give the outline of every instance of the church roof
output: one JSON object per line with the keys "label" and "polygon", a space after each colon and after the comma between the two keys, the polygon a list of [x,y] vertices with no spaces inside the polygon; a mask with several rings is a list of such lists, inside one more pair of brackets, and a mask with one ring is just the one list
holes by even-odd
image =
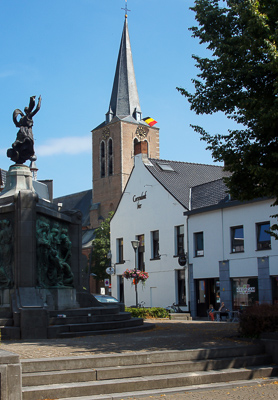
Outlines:
{"label": "church roof", "polygon": [[117,116],[122,119],[123,117],[132,116],[137,120],[141,120],[141,111],[135,76],[128,28],[127,17],[125,20],[117,62],[116,69],[112,91],[109,107],[106,120],[106,122],[110,122],[113,117]]}
{"label": "church roof", "polygon": [[56,198],[53,201],[55,204],[62,203],[61,210],[62,212],[66,210],[77,210],[81,211],[82,215],[82,226],[89,226],[90,224],[90,208],[92,204],[92,190],[90,189],[88,190],[63,196]]}
{"label": "church roof", "polygon": [[190,190],[195,186],[218,180],[229,174],[220,166],[183,162],[155,159],[149,159],[150,163],[145,163],[146,167],[161,184],[170,193],[186,208],[190,209]]}

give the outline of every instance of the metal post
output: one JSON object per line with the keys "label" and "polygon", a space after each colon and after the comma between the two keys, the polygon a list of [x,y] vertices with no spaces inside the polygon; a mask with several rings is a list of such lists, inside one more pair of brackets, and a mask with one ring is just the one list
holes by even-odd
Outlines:
{"label": "metal post", "polygon": [[138,308],[138,293],[137,286],[138,282],[137,273],[137,261],[136,252],[139,246],[139,241],[137,240],[133,240],[135,241],[131,241],[132,246],[134,250],[135,256],[135,266],[134,270],[135,274],[135,285],[136,303],[136,308]]}

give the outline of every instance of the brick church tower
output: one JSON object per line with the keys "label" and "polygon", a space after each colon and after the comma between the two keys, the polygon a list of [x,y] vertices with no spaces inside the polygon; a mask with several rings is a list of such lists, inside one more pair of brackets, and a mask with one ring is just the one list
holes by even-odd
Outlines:
{"label": "brick church tower", "polygon": [[126,14],[114,80],[109,107],[105,121],[92,131],[92,140],[93,158],[92,162],[93,170],[93,203],[90,218],[92,227],[95,228],[107,217],[110,211],[115,211],[134,164],[134,155],[141,152],[146,154],[152,158],[159,158],[159,129],[149,125],[143,120],[140,105],[134,70]]}

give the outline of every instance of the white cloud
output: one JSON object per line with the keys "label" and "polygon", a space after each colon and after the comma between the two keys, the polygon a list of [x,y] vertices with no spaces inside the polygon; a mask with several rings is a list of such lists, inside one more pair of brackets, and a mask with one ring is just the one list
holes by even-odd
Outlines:
{"label": "white cloud", "polygon": [[39,145],[35,145],[35,151],[37,155],[42,157],[47,156],[61,154],[67,154],[74,155],[72,154],[90,153],[92,145],[91,141],[91,137],[89,134],[88,136],[78,137],[68,137],[53,139],[49,139],[45,144]]}

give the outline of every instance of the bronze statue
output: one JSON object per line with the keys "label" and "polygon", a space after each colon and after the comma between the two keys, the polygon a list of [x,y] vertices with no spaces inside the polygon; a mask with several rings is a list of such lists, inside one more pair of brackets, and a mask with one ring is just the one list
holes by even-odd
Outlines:
{"label": "bronze statue", "polygon": [[[21,110],[17,109],[13,112],[13,121],[16,127],[20,128],[19,129],[16,140],[12,145],[12,148],[7,149],[7,156],[13,161],[17,164],[23,164],[34,155],[34,140],[32,131],[33,121],[33,116],[40,110],[41,104],[41,96],[39,97],[37,106],[34,111],[35,101],[36,96],[32,96],[30,99],[29,106],[24,108],[25,115]],[[19,114],[21,117],[18,122],[17,118]]]}
{"label": "bronze statue", "polygon": [[[73,287],[73,274],[70,265],[72,244],[68,234],[68,229],[57,222],[52,223],[44,219],[39,219],[37,222],[36,232],[37,242],[37,262],[38,284],[41,287],[46,288],[50,288]],[[1,274],[0,276],[0,285],[1,283]]]}

